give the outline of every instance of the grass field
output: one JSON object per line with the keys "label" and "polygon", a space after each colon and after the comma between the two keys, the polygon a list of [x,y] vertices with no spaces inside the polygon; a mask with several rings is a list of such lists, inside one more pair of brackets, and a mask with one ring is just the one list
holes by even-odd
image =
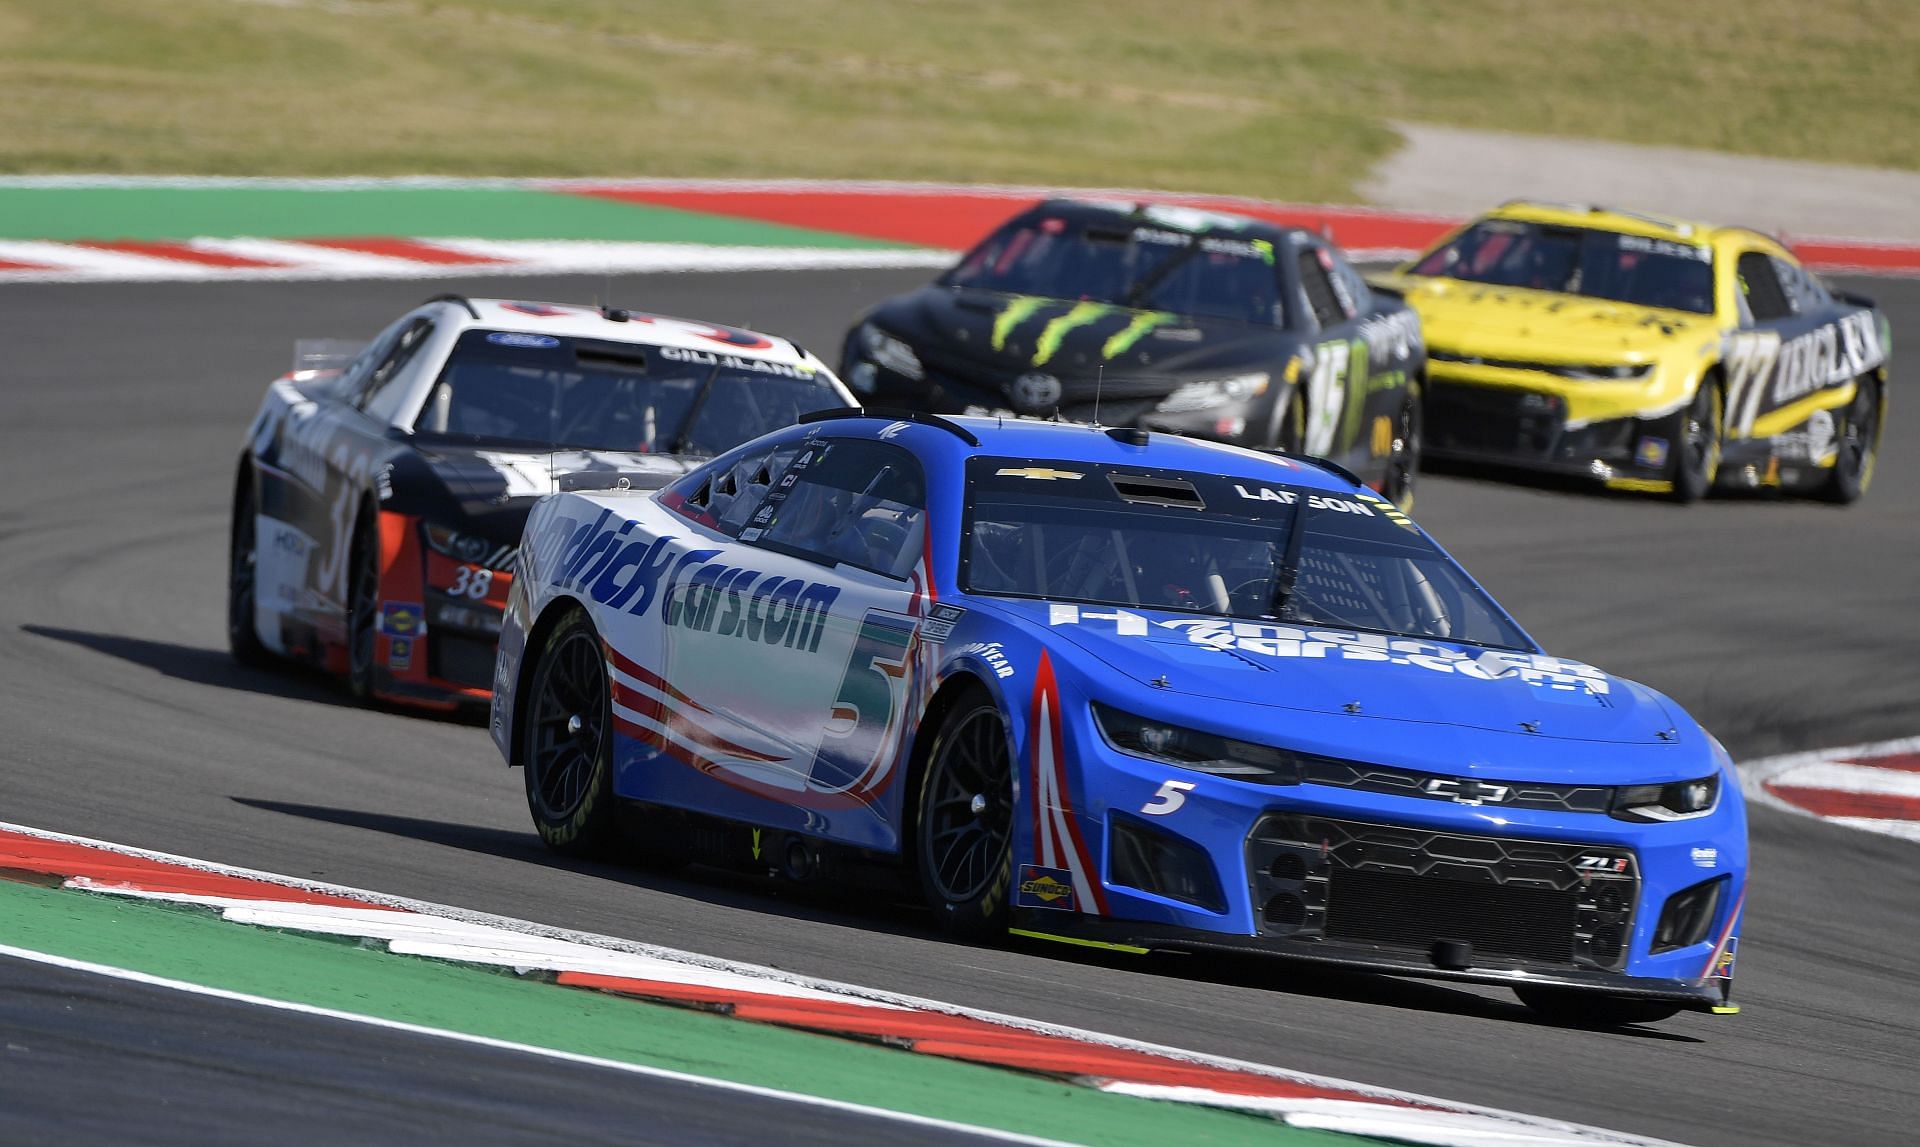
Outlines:
{"label": "grass field", "polygon": [[1395,145],[1390,119],[1700,147],[1920,169],[1920,17],[1914,0],[1612,0],[1351,0],[1335,5],[1274,0],[969,0],[108,0],[0,0],[0,172],[856,177],[1166,187],[1304,200],[1346,201],[1371,164]]}

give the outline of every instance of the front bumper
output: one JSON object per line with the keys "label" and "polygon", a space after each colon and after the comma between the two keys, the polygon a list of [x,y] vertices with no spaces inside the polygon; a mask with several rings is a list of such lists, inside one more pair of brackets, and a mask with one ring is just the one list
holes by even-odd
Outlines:
{"label": "front bumper", "polygon": [[374,693],[385,701],[439,711],[486,703],[490,696],[496,646],[505,602],[513,581],[511,570],[445,556],[425,545],[417,518],[383,513],[383,528],[387,533],[381,582],[383,598],[374,651]]}
{"label": "front bumper", "polygon": [[1553,393],[1482,386],[1437,378],[1431,381],[1425,399],[1425,452],[1434,459],[1520,468],[1629,486],[1670,483],[1670,459],[1678,444],[1669,426],[1672,417],[1614,419],[1570,428],[1565,401]]}
{"label": "front bumper", "polygon": [[1671,459],[1679,447],[1673,418],[1692,395],[1691,383],[1675,369],[1659,365],[1647,379],[1614,381],[1564,379],[1539,371],[1458,361],[1444,356],[1430,358],[1428,387],[1424,400],[1426,454],[1434,459],[1514,467],[1567,476],[1600,480],[1621,489],[1656,489],[1670,482]]}
{"label": "front bumper", "polygon": [[[1179,385],[1169,380],[1144,385],[1122,378],[1109,379],[1096,399],[1084,384],[1076,386],[1058,405],[1058,416],[1067,421],[1112,426],[1127,426],[1257,448],[1271,445],[1273,392],[1242,401],[1228,401],[1201,409],[1162,412],[1157,409]],[[1020,416],[1006,390],[1007,380],[990,377],[969,364],[925,353],[923,377],[915,381],[851,352],[842,364],[842,377],[865,404],[880,408],[892,407],[923,410],[933,413]]]}
{"label": "front bumper", "polygon": [[1455,968],[1438,966],[1428,957],[1409,952],[1352,945],[1299,942],[1259,936],[1233,936],[1177,926],[1078,918],[1063,920],[1033,909],[1016,909],[1012,924],[1017,935],[1135,953],[1172,952],[1258,956],[1376,974],[1513,987],[1567,988],[1620,997],[1674,1002],[1689,1010],[1725,1014],[1739,1010],[1731,1002],[1731,978],[1707,980],[1636,976],[1562,967],[1521,965]]}
{"label": "front bumper", "polygon": [[[1356,790],[1323,783],[1265,786],[1185,771],[1113,749],[1090,728],[1072,731],[1091,801],[1081,831],[1096,848],[1105,916],[1017,899],[1012,926],[1022,934],[1133,951],[1238,952],[1392,974],[1523,987],[1559,987],[1674,1002],[1695,1010],[1728,1012],[1746,866],[1745,820],[1736,784],[1724,777],[1721,804],[1712,814],[1685,822],[1637,823],[1568,808],[1463,805],[1448,799]],[[1712,905],[1694,927],[1662,932],[1682,903],[1711,885]],[[1164,867],[1185,868],[1140,878],[1142,849],[1127,840],[1145,828]],[[1176,810],[1158,813],[1169,774],[1192,786]]]}

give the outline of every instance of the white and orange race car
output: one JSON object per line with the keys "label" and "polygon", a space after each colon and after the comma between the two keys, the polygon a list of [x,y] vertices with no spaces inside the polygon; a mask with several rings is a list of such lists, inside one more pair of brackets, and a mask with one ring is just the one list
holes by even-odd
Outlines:
{"label": "white and orange race car", "polygon": [[232,654],[245,665],[294,658],[343,676],[355,697],[444,709],[486,703],[493,672],[495,646],[524,521],[535,499],[561,488],[591,488],[595,482],[662,486],[703,459],[794,421],[802,412],[853,405],[850,395],[824,363],[788,340],[729,327],[608,308],[485,300],[443,294],[405,313],[361,349],[337,356],[311,356],[271,384],[240,455],[233,491],[228,626]]}

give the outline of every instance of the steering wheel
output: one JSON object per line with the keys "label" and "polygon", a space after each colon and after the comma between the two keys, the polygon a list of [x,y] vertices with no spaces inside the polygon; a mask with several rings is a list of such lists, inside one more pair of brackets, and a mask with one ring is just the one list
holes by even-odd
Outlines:
{"label": "steering wheel", "polygon": [[861,520],[856,527],[857,533],[869,550],[870,564],[890,572],[899,560],[909,538],[909,530],[896,520],[874,517],[869,517]]}

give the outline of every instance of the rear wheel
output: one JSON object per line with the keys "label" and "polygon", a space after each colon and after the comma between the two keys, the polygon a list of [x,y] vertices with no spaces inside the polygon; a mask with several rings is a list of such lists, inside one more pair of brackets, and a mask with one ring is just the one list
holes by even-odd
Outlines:
{"label": "rear wheel", "polygon": [[230,548],[227,625],[231,656],[241,665],[255,667],[266,665],[272,660],[272,654],[259,639],[256,624],[257,551],[256,534],[256,513],[251,482],[243,478],[235,497],[230,533]]}
{"label": "rear wheel", "polygon": [[1681,1004],[1665,1001],[1613,996],[1570,989],[1543,987],[1521,987],[1514,990],[1522,1002],[1542,1018],[1550,1022],[1571,1027],[1606,1027],[1658,1022],[1669,1018],[1682,1010]]}
{"label": "rear wheel", "polygon": [[575,610],[551,630],[540,649],[530,677],[523,715],[516,731],[530,814],[543,843],[554,851],[571,855],[605,855],[618,841],[617,815],[611,782],[613,742],[609,682],[601,639],[584,613]]}
{"label": "rear wheel", "polygon": [[1006,724],[997,707],[982,694],[970,694],[949,712],[934,740],[919,790],[915,862],[924,897],[947,932],[972,939],[1004,933],[1012,874],[1013,766]]}
{"label": "rear wheel", "polygon": [[1859,380],[1856,395],[1843,414],[1844,423],[1839,430],[1834,468],[1817,494],[1822,499],[1840,504],[1851,504],[1867,491],[1874,469],[1884,410],[1879,379],[1868,377]]}
{"label": "rear wheel", "polygon": [[373,700],[374,657],[379,617],[379,577],[380,557],[377,536],[369,514],[363,513],[355,531],[350,549],[347,624],[347,686],[353,697],[363,703]]}
{"label": "rear wheel", "polygon": [[1675,501],[1690,503],[1703,498],[1711,488],[1718,474],[1721,456],[1721,430],[1723,423],[1722,393],[1715,381],[1709,378],[1702,380],[1692,401],[1676,417],[1671,466],[1672,496]]}
{"label": "rear wheel", "polygon": [[1421,454],[1421,390],[1418,380],[1410,380],[1394,428],[1394,436],[1382,485],[1382,494],[1404,512],[1411,512],[1414,504],[1415,487]]}

